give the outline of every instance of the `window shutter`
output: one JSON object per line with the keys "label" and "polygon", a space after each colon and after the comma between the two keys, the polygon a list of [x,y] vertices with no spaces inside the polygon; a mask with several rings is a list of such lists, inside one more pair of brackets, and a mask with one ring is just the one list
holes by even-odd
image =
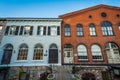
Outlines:
{"label": "window shutter", "polygon": [[60,26],[58,26],[57,29],[57,35],[60,35]]}
{"label": "window shutter", "polygon": [[19,26],[16,26],[15,35],[18,35],[19,30]]}
{"label": "window shutter", "polygon": [[48,35],[50,35],[50,26],[48,26]]}
{"label": "window shutter", "polygon": [[31,26],[30,29],[30,35],[34,34],[33,33],[33,26]]}
{"label": "window shutter", "polygon": [[5,33],[5,35],[8,35],[10,27],[11,26],[7,26]]}
{"label": "window shutter", "polygon": [[43,35],[46,35],[46,26],[44,26],[43,33]]}
{"label": "window shutter", "polygon": [[24,26],[21,26],[19,35],[22,35],[23,33]]}
{"label": "window shutter", "polygon": [[40,33],[40,26],[38,26],[37,31],[37,35],[41,34]]}

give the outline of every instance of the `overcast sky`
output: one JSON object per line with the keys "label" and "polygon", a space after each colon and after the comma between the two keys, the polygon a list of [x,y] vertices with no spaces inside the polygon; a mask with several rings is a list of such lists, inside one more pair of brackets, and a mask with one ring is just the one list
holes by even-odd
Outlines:
{"label": "overcast sky", "polygon": [[60,15],[75,11],[94,6],[101,4],[111,5],[112,6],[116,6],[120,7],[120,0],[0,0],[0,17],[32,17],[47,18],[56,18]]}

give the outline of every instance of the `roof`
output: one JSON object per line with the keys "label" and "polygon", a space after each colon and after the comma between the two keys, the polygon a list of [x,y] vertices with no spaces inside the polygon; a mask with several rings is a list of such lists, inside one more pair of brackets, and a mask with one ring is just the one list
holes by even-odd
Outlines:
{"label": "roof", "polygon": [[105,8],[117,10],[120,10],[120,7],[113,6],[101,4],[99,5],[87,8],[80,10],[72,12],[58,16],[61,18],[69,17],[70,16],[82,13],[88,11],[100,8]]}

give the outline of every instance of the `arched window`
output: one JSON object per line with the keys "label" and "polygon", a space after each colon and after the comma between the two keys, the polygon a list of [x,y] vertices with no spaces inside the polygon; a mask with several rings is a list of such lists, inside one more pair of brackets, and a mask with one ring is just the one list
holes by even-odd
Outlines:
{"label": "arched window", "polygon": [[120,29],[120,22],[118,25],[119,31]]}
{"label": "arched window", "polygon": [[92,45],[91,52],[92,50],[92,57],[94,61],[98,60],[96,61],[103,60],[101,49],[99,46],[100,45]]}
{"label": "arched window", "polygon": [[64,27],[64,35],[67,36],[71,36],[70,29],[70,27],[67,23]]}
{"label": "arched window", "polygon": [[83,60],[88,60],[87,54],[87,50],[85,46],[83,45],[79,45],[77,48],[78,56],[78,60],[82,61]]}
{"label": "arched window", "polygon": [[89,26],[90,34],[91,36],[95,36],[96,34],[95,25],[94,24],[90,24]]}
{"label": "arched window", "polygon": [[83,36],[83,29],[81,24],[78,24],[77,27],[77,36]]}
{"label": "arched window", "polygon": [[2,64],[9,64],[11,59],[13,49],[13,45],[11,44],[6,44],[5,46],[3,55],[2,60]]}
{"label": "arched window", "polygon": [[108,58],[108,62],[111,63],[120,63],[120,55],[118,46],[114,43],[112,42],[110,42],[106,44],[106,51]]}
{"label": "arched window", "polygon": [[27,60],[28,50],[28,46],[25,44],[21,44],[19,48],[18,57],[17,59],[20,60]]}
{"label": "arched window", "polygon": [[34,53],[33,60],[43,60],[43,46],[40,44],[36,44],[34,48]]}
{"label": "arched window", "polygon": [[102,32],[104,36],[108,36],[115,35],[113,33],[112,24],[109,22],[105,21],[101,23],[102,31]]}

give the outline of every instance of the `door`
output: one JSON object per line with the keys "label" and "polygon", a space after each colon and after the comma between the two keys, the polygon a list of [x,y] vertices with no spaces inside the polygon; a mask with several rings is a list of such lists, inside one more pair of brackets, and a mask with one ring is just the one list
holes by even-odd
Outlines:
{"label": "door", "polygon": [[49,63],[58,63],[58,49],[49,49]]}
{"label": "door", "polygon": [[10,64],[10,62],[12,54],[12,50],[5,49],[4,52],[2,60],[2,64]]}

